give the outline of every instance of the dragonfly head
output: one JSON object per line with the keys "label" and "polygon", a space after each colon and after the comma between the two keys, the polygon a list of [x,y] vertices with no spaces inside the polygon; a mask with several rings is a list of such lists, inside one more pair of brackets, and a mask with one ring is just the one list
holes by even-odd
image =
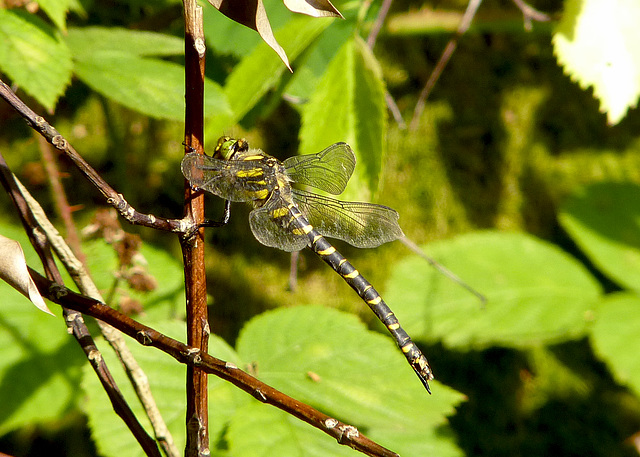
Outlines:
{"label": "dragonfly head", "polygon": [[235,154],[239,152],[243,152],[247,151],[249,147],[247,141],[243,139],[236,139],[226,136],[222,136],[218,141],[216,146],[212,157],[225,160],[231,160]]}

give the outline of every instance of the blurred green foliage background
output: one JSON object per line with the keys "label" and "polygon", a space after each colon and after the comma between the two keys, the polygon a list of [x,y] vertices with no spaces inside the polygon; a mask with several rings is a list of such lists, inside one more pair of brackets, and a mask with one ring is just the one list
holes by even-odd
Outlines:
{"label": "blurred green foliage background", "polygon": [[[210,148],[222,133],[247,138],[250,144],[280,158],[314,152],[338,140],[352,143],[360,161],[348,197],[370,199],[398,210],[405,235],[487,297],[486,305],[435,271],[398,242],[367,251],[335,244],[380,291],[429,358],[438,381],[431,401],[440,402],[428,426],[434,435],[408,438],[406,456],[426,455],[425,439],[434,455],[507,456],[530,455],[635,456],[640,422],[638,343],[640,272],[640,116],[635,108],[618,124],[610,127],[589,90],[583,90],[565,74],[554,58],[551,37],[564,5],[560,0],[538,0],[530,4],[552,16],[552,23],[534,23],[532,32],[524,31],[521,12],[508,0],[484,0],[469,32],[463,36],[412,131],[387,115],[383,101],[385,86],[408,124],[422,89],[468,4],[455,0],[436,2],[396,0],[371,56],[353,36],[366,37],[378,13],[379,3],[335,2],[346,20],[298,18],[277,1],[264,1],[275,31],[294,66],[293,76],[253,32],[229,21],[205,4],[208,92],[206,145]],[[46,117],[100,173],[140,211],[166,217],[181,217],[184,180],[179,171],[182,148],[180,69],[181,4],[173,1],[125,0],[71,4],[64,28],[53,12],[15,13],[40,27],[43,22],[69,47],[74,75],[59,101],[51,106],[33,93],[18,92],[32,108]],[[302,305],[320,305],[354,313],[375,330],[381,326],[335,274],[304,250],[300,255],[294,287],[289,286],[290,255],[258,245],[247,226],[248,208],[235,204],[229,227],[208,230],[207,270],[212,333],[222,338],[215,346],[242,360],[263,360],[241,344],[260,348],[260,341],[244,325],[265,311]],[[97,430],[95,401],[78,349],[61,339],[59,349],[70,385],[83,384],[83,398],[73,398],[39,421],[16,404],[0,415],[0,451],[15,455],[96,455]],[[10,166],[56,221],[36,136],[6,103],[0,104],[0,147]],[[182,316],[179,242],[173,236],[127,225],[145,241],[150,268],[164,288],[153,296],[135,296],[158,321]],[[33,375],[34,366],[9,355],[13,347],[39,338],[41,326],[52,325],[45,318],[25,337],[23,324],[11,322],[7,313],[32,313],[6,304],[0,327],[6,363],[0,365],[0,399],[15,398],[17,385]],[[84,227],[105,203],[65,157],[58,157],[78,227]],[[105,246],[91,246],[88,257],[102,289],[111,288],[113,260]],[[234,449],[234,423],[221,418],[213,455],[259,455],[255,447],[243,452]],[[9,197],[4,197],[1,234],[20,238]],[[163,42],[142,38],[109,34],[114,27],[163,34]],[[303,323],[319,315],[315,310],[290,321],[292,334],[304,339]],[[144,67],[157,76],[159,86],[130,80]],[[360,425],[380,435],[402,420],[402,407],[395,422]],[[207,199],[207,213],[214,219],[222,212],[222,201]],[[414,389],[411,373],[388,389]],[[257,417],[252,405],[238,403],[233,409]],[[370,88],[355,96],[365,80],[373,81]],[[329,447],[322,455],[352,451]],[[390,392],[371,381],[370,391]],[[428,421],[416,413],[407,423]],[[99,442],[101,454],[116,453]],[[36,381],[21,396],[40,388]],[[161,107],[156,92],[168,99]],[[113,50],[127,48],[126,58]],[[268,376],[266,360],[260,370]],[[61,324],[54,334],[65,334]]]}

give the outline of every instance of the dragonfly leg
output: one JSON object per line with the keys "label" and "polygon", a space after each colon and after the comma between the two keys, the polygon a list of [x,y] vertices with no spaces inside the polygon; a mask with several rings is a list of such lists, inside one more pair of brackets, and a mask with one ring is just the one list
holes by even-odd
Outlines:
{"label": "dragonfly leg", "polygon": [[223,217],[220,221],[216,221],[207,219],[198,226],[200,227],[220,227],[225,225],[229,222],[230,216],[230,206],[231,202],[229,200],[225,200],[225,205],[224,210]]}

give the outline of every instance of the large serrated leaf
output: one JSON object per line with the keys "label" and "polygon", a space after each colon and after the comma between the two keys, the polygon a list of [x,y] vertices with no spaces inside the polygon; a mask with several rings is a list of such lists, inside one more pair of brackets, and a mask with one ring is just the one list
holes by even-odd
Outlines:
{"label": "large serrated leaf", "polygon": [[[273,88],[282,76],[284,69],[279,59],[272,53],[267,51],[265,44],[261,43],[250,55],[243,59],[226,81],[224,92],[230,104],[232,114],[216,113],[207,125],[208,137],[216,138],[238,121],[264,96],[269,89]],[[276,33],[278,40],[285,45],[292,61],[311,44],[316,37],[331,23],[331,19],[298,18],[291,21]]]}
{"label": "large serrated leaf", "polygon": [[86,27],[82,28],[70,28],[65,39],[73,53],[74,58],[78,60],[89,58],[99,52],[115,52],[124,53],[134,56],[167,56],[184,54],[184,40],[174,36],[151,32],[131,30],[114,27]]}
{"label": "large serrated leaf", "polygon": [[[370,331],[354,316],[318,306],[301,306],[288,309],[281,309],[260,315],[244,327],[237,342],[238,355],[244,360],[251,363],[261,380],[346,422],[357,426],[372,439],[385,438],[379,443],[403,455],[427,455],[435,449],[456,449],[451,438],[438,435],[434,430],[446,424],[445,416],[451,414],[463,397],[458,393],[436,382],[433,386],[434,396],[429,396],[397,347],[389,337]],[[289,431],[281,440],[298,440],[300,436],[288,427]],[[323,445],[318,442],[317,447],[309,455],[323,455]],[[267,439],[271,429],[262,429],[267,436],[256,448],[269,445]],[[272,424],[273,430],[284,427],[281,417],[280,422]]]}
{"label": "large serrated leaf", "polygon": [[[79,78],[96,91],[123,105],[152,117],[179,120],[184,118],[185,103],[184,98],[184,67],[157,59],[142,58],[129,54],[105,51],[88,56],[76,62],[76,71]],[[214,82],[205,80],[205,112],[228,113],[229,109],[221,88]]]}
{"label": "large serrated leaf", "polygon": [[349,143],[355,151],[359,164],[347,190],[346,197],[355,200],[368,199],[377,188],[380,176],[384,144],[384,134],[386,127],[386,110],[384,87],[379,66],[367,46],[357,36],[346,42],[330,64],[310,100],[303,110],[300,137],[302,154],[321,150],[332,143],[342,141]]}
{"label": "large serrated leaf", "polygon": [[640,27],[640,3],[636,0],[566,0],[564,14],[553,38],[554,50],[560,63],[568,74],[581,85],[583,89],[593,86],[595,95],[600,101],[601,111],[606,112],[609,124],[617,124],[625,115],[628,109],[636,106],[640,91]]}
{"label": "large serrated leaf", "polygon": [[15,84],[31,95],[47,109],[53,110],[57,100],[64,92],[71,80],[72,72],[72,65],[71,54],[67,46],[61,38],[59,32],[36,16],[21,11],[0,9],[0,70],[8,75]]}
{"label": "large serrated leaf", "polygon": [[335,440],[294,417],[274,408],[267,407],[252,401],[237,411],[237,419],[232,420],[228,434],[229,447],[234,457],[266,457],[270,456],[287,457],[300,456],[311,457],[336,456],[355,457],[357,453],[345,446],[339,446]]}
{"label": "large serrated leaf", "polygon": [[599,183],[577,190],[562,206],[559,216],[560,223],[590,260],[610,278],[623,286],[640,292],[640,186],[629,183]]}
{"label": "large serrated leaf", "polygon": [[595,351],[608,364],[618,381],[631,387],[636,393],[640,395],[640,360],[637,349],[640,342],[640,336],[638,332],[640,325],[640,300],[637,295],[629,293],[618,293],[606,297],[597,305],[594,323],[590,330],[591,338]]}
{"label": "large serrated leaf", "polygon": [[[128,338],[128,346],[148,378],[152,394],[178,449],[185,449],[185,385],[186,367],[155,348],[143,347]],[[84,368],[82,386],[86,399],[84,407],[88,417],[92,435],[100,454],[106,457],[144,457],[144,453],[123,422],[115,413],[101,385],[92,369],[88,366]],[[100,345],[104,358],[129,405],[145,428],[151,433],[149,422],[126,377],[117,359],[110,349],[102,340]],[[230,410],[236,406],[228,400],[234,397],[229,393],[233,386],[211,375],[209,379],[209,389],[216,396],[212,400],[212,411],[228,420]],[[186,328],[183,322],[173,321],[156,322],[151,325],[165,334],[179,340],[185,340]],[[233,361],[233,350],[217,337],[211,336],[209,347],[211,352],[225,359]],[[226,422],[220,420],[211,420],[209,432],[213,442],[218,441]]]}
{"label": "large serrated leaf", "polygon": [[515,347],[566,340],[584,334],[589,314],[601,293],[601,287],[579,262],[556,247],[527,235],[515,233],[479,232],[424,246],[427,253],[487,297],[487,303],[483,306],[478,299],[460,286],[433,269],[422,259],[416,256],[409,257],[395,268],[384,295],[413,339],[432,341],[441,340],[447,345],[454,347],[486,347],[493,344]]}

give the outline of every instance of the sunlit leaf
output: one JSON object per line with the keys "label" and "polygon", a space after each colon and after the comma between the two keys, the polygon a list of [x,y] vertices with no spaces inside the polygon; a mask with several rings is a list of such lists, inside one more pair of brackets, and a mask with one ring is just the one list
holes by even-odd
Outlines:
{"label": "sunlit leaf", "polygon": [[[231,115],[223,112],[215,112],[207,125],[208,136],[216,138],[224,131],[240,120],[269,90],[275,86],[282,76],[284,69],[278,59],[271,52],[265,52],[266,48],[264,44],[260,44],[249,56],[245,57],[228,78],[224,87],[224,92],[231,108]],[[278,32],[278,39],[286,45],[293,59],[309,47],[316,37],[331,24],[332,19],[313,19],[305,17],[299,17],[291,21]]]}
{"label": "sunlit leaf", "polygon": [[566,0],[564,14],[553,38],[554,49],[558,60],[568,74],[584,89],[593,86],[594,94],[600,101],[601,112],[606,112],[609,124],[617,124],[625,115],[628,109],[636,106],[640,91],[640,30],[640,3],[636,0]]}
{"label": "sunlit leaf", "polygon": [[0,235],[0,278],[17,290],[30,300],[37,308],[49,314],[53,315],[46,305],[28,271],[26,261],[21,247],[18,242]]}
{"label": "sunlit leaf", "polygon": [[362,39],[355,37],[345,43],[329,65],[310,100],[303,108],[300,138],[300,153],[318,152],[334,142],[344,141],[350,144],[356,155],[358,163],[355,174],[351,181],[346,195],[348,199],[368,199],[371,193],[377,189],[382,165],[382,158],[385,144],[384,139],[387,119],[384,84],[378,63]]}
{"label": "sunlit leaf", "polygon": [[482,348],[492,345],[503,345],[511,347],[524,347],[528,345],[562,341],[583,335],[594,306],[602,292],[598,283],[578,261],[554,246],[522,233],[476,232],[450,240],[435,242],[423,247],[426,253],[445,266],[486,297],[488,301],[484,306],[476,296],[429,266],[425,260],[416,256],[408,257],[395,268],[384,295],[413,339],[428,341],[442,341],[450,347]]}
{"label": "sunlit leaf", "polygon": [[617,293],[606,297],[597,305],[594,323],[590,332],[595,351],[608,365],[619,382],[629,385],[636,393],[640,395],[640,359],[637,354],[637,349],[640,342],[640,335],[637,331],[640,327],[640,300],[637,295],[629,293]]}
{"label": "sunlit leaf", "polygon": [[38,0],[38,5],[54,23],[58,28],[64,31],[66,28],[66,16],[69,10],[70,4],[70,0]]}
{"label": "sunlit leaf", "polygon": [[610,278],[623,286],[640,292],[640,186],[628,183],[599,183],[578,190],[563,204],[559,216],[560,223],[580,248],[598,268]]}
{"label": "sunlit leaf", "polygon": [[[184,449],[185,443],[184,411],[186,367],[160,351],[147,347],[143,347],[132,340],[127,340],[129,348],[148,378],[151,392],[178,449]],[[92,436],[101,454],[106,457],[143,457],[145,454],[123,421],[115,414],[102,386],[92,369],[87,366],[83,371],[82,387],[86,401],[83,407],[88,417]],[[209,376],[209,389],[212,396],[210,402],[216,406],[209,409],[216,420],[210,419],[209,431],[212,442],[218,441],[226,423],[218,418],[222,416],[229,420],[229,414],[235,407],[231,390],[236,390],[233,386],[213,376]],[[100,348],[104,351],[103,355],[128,403],[143,425],[152,433],[144,412],[128,380],[122,371],[118,360],[108,346],[100,339]],[[179,340],[185,340],[186,328],[182,321],[153,321],[153,327],[165,334]],[[209,342],[210,352],[225,360],[234,362],[233,351],[220,339],[212,335]]]}
{"label": "sunlit leaf", "polygon": [[[174,36],[144,31],[131,30],[115,27],[99,27],[70,28],[65,39],[73,53],[74,59],[81,60],[101,52],[118,52],[138,56],[167,56],[184,54],[184,40]],[[135,42],[135,46],[130,45]]]}
{"label": "sunlit leaf", "polygon": [[50,110],[54,108],[57,100],[64,92],[71,80],[72,72],[71,53],[57,30],[47,24],[38,17],[19,10],[6,10],[0,8],[0,70],[11,78],[13,83],[35,98],[45,107]]}
{"label": "sunlit leaf", "polygon": [[[151,58],[142,58],[134,55],[117,52],[98,52],[91,56],[86,56],[76,62],[76,72],[79,78],[97,92],[130,108],[153,117],[177,120],[183,119],[185,107],[184,92],[184,67],[173,63]],[[205,102],[206,112],[228,113],[229,108],[221,88],[210,80],[205,80]]]}
{"label": "sunlit leaf", "polygon": [[[446,418],[463,398],[461,394],[437,382],[433,383],[433,396],[428,395],[394,342],[389,336],[370,331],[355,316],[318,306],[299,306],[294,308],[280,309],[263,314],[254,319],[243,328],[237,343],[238,354],[246,363],[250,363],[259,379],[350,424],[355,424],[369,437],[402,455],[461,455],[451,435],[447,436]],[[234,418],[230,428],[230,441],[234,455],[271,455],[275,454],[255,454],[257,449],[273,449],[269,446],[279,446],[291,452],[276,455],[298,455],[292,448],[308,435],[313,435],[311,441],[303,441],[311,447],[306,455],[326,455],[334,441],[318,432],[312,433],[305,428],[292,424],[292,419],[280,414],[263,412],[254,421],[245,416]],[[247,432],[246,421],[254,423],[260,432],[248,448],[242,438]],[[339,446],[335,448],[336,455],[341,455]],[[280,440],[272,438],[276,432]]]}

